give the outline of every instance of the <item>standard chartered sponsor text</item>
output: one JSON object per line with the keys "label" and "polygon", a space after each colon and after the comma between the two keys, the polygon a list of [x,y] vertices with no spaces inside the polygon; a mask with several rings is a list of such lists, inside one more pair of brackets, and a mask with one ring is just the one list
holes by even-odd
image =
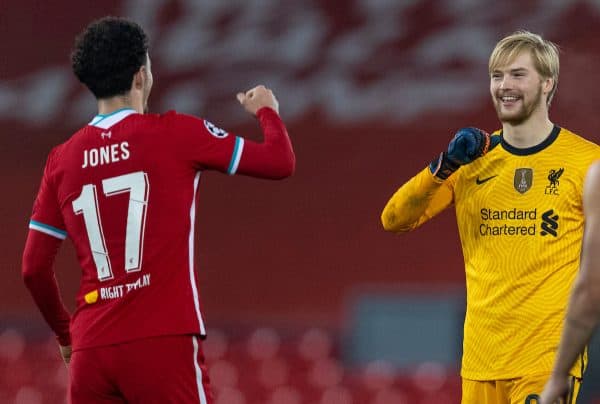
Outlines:
{"label": "standard chartered sponsor text", "polygon": [[[536,234],[537,207],[531,210],[523,210],[515,208],[511,209],[501,210],[482,208],[480,212],[482,222],[479,226],[479,232],[481,236],[531,236]],[[508,224],[509,223],[494,224],[493,221],[519,221],[522,223]]]}

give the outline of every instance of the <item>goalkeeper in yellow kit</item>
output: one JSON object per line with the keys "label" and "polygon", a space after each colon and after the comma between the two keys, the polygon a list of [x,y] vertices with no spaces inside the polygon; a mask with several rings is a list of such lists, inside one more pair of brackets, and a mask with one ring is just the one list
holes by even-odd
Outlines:
{"label": "goalkeeper in yellow kit", "polygon": [[[498,42],[489,59],[490,92],[502,129],[490,135],[476,128],[463,128],[458,131],[448,146],[430,165],[402,186],[390,199],[381,215],[385,230],[400,233],[413,230],[451,205],[455,208],[465,263],[467,298],[461,374],[463,404],[535,404],[552,369],[570,289],[578,270],[584,223],[582,204],[583,181],[589,165],[600,156],[600,147],[549,121],[548,108],[557,87],[559,68],[558,50],[554,44],[528,31],[518,31]],[[580,355],[571,370],[570,395],[574,404],[586,365],[586,353]]]}

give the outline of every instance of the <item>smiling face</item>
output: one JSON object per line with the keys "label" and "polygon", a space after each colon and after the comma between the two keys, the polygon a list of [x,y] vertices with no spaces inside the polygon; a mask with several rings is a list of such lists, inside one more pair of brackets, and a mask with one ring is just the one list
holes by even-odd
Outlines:
{"label": "smiling face", "polygon": [[500,122],[517,125],[527,121],[535,112],[540,111],[546,113],[548,108],[547,103],[548,95],[553,88],[553,79],[542,77],[535,68],[531,52],[523,51],[506,65],[497,67],[491,71],[490,84],[490,90],[494,106]]}

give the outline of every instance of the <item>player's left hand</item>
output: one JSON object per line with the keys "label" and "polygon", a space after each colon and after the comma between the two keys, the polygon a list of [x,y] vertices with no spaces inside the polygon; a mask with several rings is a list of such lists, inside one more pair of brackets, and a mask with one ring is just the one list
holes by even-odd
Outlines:
{"label": "player's left hand", "polygon": [[70,361],[72,352],[72,348],[71,345],[65,346],[59,345],[60,353],[66,365],[68,365]]}
{"label": "player's left hand", "polygon": [[559,404],[566,403],[567,395],[569,390],[568,377],[559,377],[553,375],[546,384],[538,402],[540,404]]}

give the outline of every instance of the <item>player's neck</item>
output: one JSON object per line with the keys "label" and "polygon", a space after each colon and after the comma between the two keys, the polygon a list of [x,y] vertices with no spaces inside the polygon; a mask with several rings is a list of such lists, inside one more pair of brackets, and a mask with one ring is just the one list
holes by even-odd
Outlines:
{"label": "player's neck", "polygon": [[547,109],[544,108],[531,116],[529,119],[519,124],[515,125],[505,122],[503,124],[503,136],[504,140],[514,147],[521,148],[527,148],[535,146],[541,143],[546,139],[553,129],[554,125],[549,119]]}
{"label": "player's neck", "polygon": [[135,110],[139,113],[143,113],[142,102],[133,97],[127,95],[125,96],[117,96],[98,100],[98,113],[102,115],[109,114],[121,109],[130,108]]}

